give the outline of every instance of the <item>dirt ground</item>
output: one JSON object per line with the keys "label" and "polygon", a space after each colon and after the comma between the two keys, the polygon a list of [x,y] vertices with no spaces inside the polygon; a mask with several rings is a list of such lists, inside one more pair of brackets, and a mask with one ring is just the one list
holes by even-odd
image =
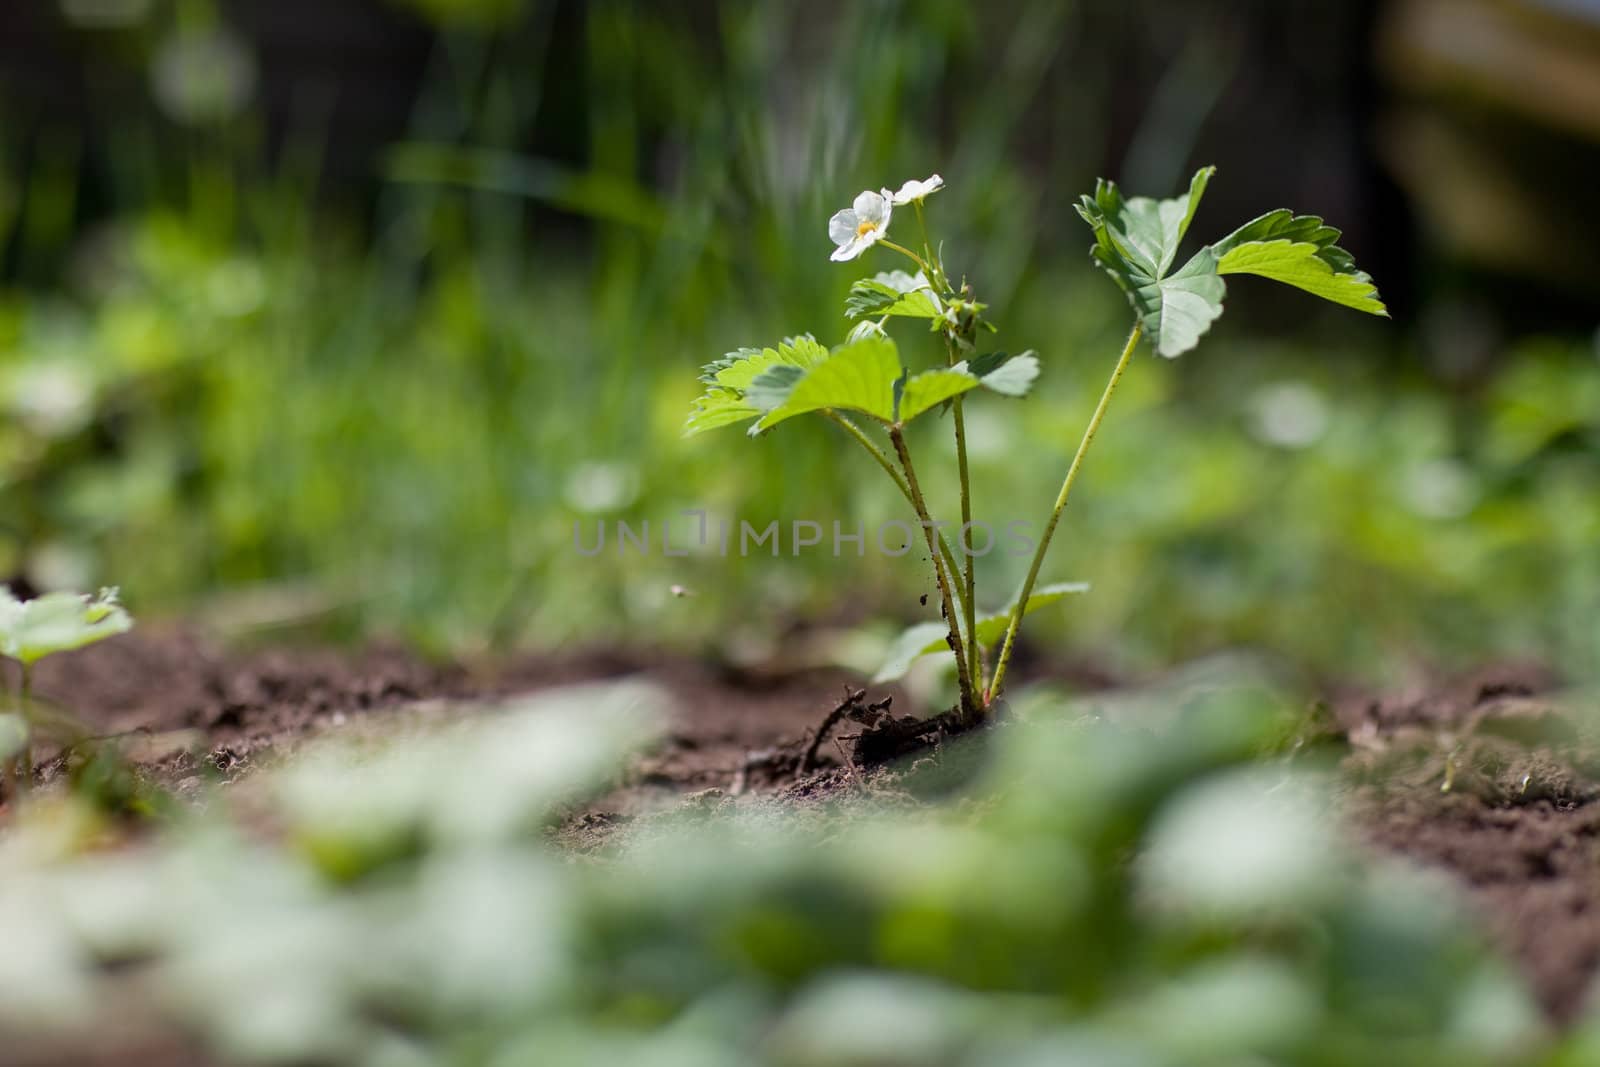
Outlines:
{"label": "dirt ground", "polygon": [[1572,1021],[1585,1006],[1600,957],[1600,803],[1600,737],[1582,708],[1564,709],[1559,697],[1543,695],[1549,680],[1527,670],[1502,672],[1411,699],[1353,703],[1339,710],[1339,721],[1351,745],[1344,762],[1351,824],[1367,842],[1455,874],[1501,948],[1519,965],[1555,1020]]}
{"label": "dirt ground", "polygon": [[[434,665],[397,648],[378,646],[356,653],[313,647],[227,652],[180,630],[143,630],[40,665],[33,685],[38,701],[78,721],[79,734],[47,731],[36,752],[44,782],[64,775],[68,759],[94,741],[112,740],[128,760],[182,793],[207,781],[233,781],[324,736],[388,736],[502,698],[571,684],[628,677],[648,679],[670,693],[677,716],[658,749],[636,762],[625,782],[596,806],[595,817],[613,823],[680,802],[684,795],[714,790],[734,795],[795,787],[842,763],[841,751],[830,741],[807,763],[805,756],[817,726],[853,687],[842,670],[769,671],[733,668],[645,651],[592,650],[553,656],[529,656],[490,666]],[[859,727],[845,721],[834,733],[847,736]],[[873,693],[874,699],[896,693],[892,687]]]}
{"label": "dirt ground", "polygon": [[[856,787],[862,776],[843,766],[846,746],[825,740],[807,762],[813,732],[850,690],[853,679],[841,672],[739,670],[657,653],[601,651],[522,659],[488,668],[429,664],[400,650],[380,647],[353,654],[317,648],[224,652],[178,630],[146,630],[41,666],[35,687],[42,699],[73,710],[96,736],[118,735],[126,756],[182,793],[206,780],[231,780],[283,757],[314,738],[350,731],[391,732],[414,710],[519,693],[584,681],[642,675],[673,694],[678,715],[660,748],[640,759],[617,789],[566,822],[559,834],[569,848],[592,849],[632,819],[666,807],[749,795],[802,802]],[[1540,694],[1551,682],[1535,670],[1495,672],[1405,699],[1335,701],[1332,728],[1346,740],[1344,799],[1353,833],[1371,845],[1453,873],[1494,936],[1524,971],[1554,1019],[1576,1017],[1600,960],[1600,803],[1600,744],[1583,722]],[[66,754],[42,745],[46,779],[64,773]],[[844,717],[834,731],[847,736],[863,728]],[[868,703],[892,692],[871,691]]]}

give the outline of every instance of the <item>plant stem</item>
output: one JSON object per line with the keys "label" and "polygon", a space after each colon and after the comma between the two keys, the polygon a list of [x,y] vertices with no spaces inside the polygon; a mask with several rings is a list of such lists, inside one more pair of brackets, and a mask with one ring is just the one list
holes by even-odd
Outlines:
{"label": "plant stem", "polygon": [[[905,478],[895,466],[893,460],[880,449],[861,428],[849,419],[830,409],[825,409],[823,413],[859,442],[866,451],[872,456],[891,478],[909,503],[915,508],[917,503]],[[940,532],[938,550],[948,568],[954,573],[957,569],[955,554],[945,537]]]}
{"label": "plant stem", "polygon": [[[0,766],[0,778],[3,778],[7,797],[14,800],[16,793],[16,783],[18,776],[16,770],[16,756],[6,756]],[[4,668],[4,664],[0,661],[0,706],[9,706],[10,689],[8,673]]]}
{"label": "plant stem", "polygon": [[21,676],[19,694],[19,708],[27,735],[18,756],[17,796],[21,797],[31,792],[33,772],[31,694],[31,666],[26,662],[20,664]]}
{"label": "plant stem", "polygon": [[962,528],[957,540],[963,551],[964,563],[962,602],[965,612],[965,626],[967,638],[967,662],[973,665],[974,683],[981,680],[978,672],[979,654],[976,626],[975,577],[976,558],[971,545],[972,523],[972,511],[968,460],[962,399],[958,394],[953,401],[953,422],[957,456]]}
{"label": "plant stem", "polygon": [[924,253],[927,263],[931,266],[933,275],[931,281],[945,291],[949,291],[948,279],[944,275],[942,266],[930,240],[925,222],[922,201],[918,200],[913,203],[923,241]]}
{"label": "plant stem", "polygon": [[915,262],[924,273],[928,273],[930,269],[922,257],[901,245],[881,237],[877,243],[892,250],[899,252]]}
{"label": "plant stem", "polygon": [[913,506],[923,527],[942,600],[942,609],[950,630],[948,641],[956,659],[962,716],[969,721],[981,712],[974,691],[974,680],[968,668],[968,661],[962,639],[960,621],[953,602],[954,574],[947,571],[938,551],[936,531],[917,480],[913,464],[900,427],[892,426],[889,432],[905,475]]}
{"label": "plant stem", "polygon": [[1013,651],[1017,633],[1047,550],[1081,468],[1083,461],[1104,417],[1112,397],[1129,363],[1142,334],[1142,326],[1136,323],[1130,334],[1120,357],[1092,416],[1065,478],[1017,599],[1012,609],[1000,655],[991,681],[985,695],[992,700],[1001,690]]}

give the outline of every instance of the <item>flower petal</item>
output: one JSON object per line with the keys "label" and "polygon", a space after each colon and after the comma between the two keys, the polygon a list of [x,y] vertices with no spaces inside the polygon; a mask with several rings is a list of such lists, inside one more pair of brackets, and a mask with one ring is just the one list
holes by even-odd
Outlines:
{"label": "flower petal", "polygon": [[887,198],[880,192],[868,190],[858,195],[855,200],[853,206],[855,212],[861,222],[873,222],[880,228],[886,228],[889,223],[892,208]]}
{"label": "flower petal", "polygon": [[859,222],[858,214],[850,209],[844,209],[832,215],[827,226],[830,239],[837,245],[843,246],[854,239]]}
{"label": "flower petal", "polygon": [[940,175],[936,173],[925,180],[908,180],[891,196],[892,203],[896,205],[902,205],[921,200],[943,188],[945,182]]}
{"label": "flower petal", "polygon": [[879,241],[883,234],[882,229],[866,229],[857,232],[849,242],[836,249],[830,258],[838,263],[856,258]]}

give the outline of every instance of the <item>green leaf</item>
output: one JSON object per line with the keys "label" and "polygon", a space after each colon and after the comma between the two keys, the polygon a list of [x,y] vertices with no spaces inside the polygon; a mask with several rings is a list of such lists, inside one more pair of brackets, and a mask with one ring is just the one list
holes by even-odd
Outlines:
{"label": "green leaf", "polygon": [[740,393],[731,389],[713,388],[694,401],[683,431],[683,436],[688,437],[714,429],[748,420],[762,414],[761,410],[748,404]]}
{"label": "green leaf", "polygon": [[[923,622],[907,628],[892,643],[884,664],[873,678],[875,685],[903,678],[915,660],[923,656],[950,652],[947,639],[949,628],[942,622]],[[1087,583],[1057,583],[1037,588],[1028,599],[1024,616],[1070,596],[1087,592],[1090,588]],[[980,617],[975,624],[979,646],[991,647],[1003,639],[1015,602],[1006,609]]]}
{"label": "green leaf", "polygon": [[1188,194],[1162,202],[1140,197],[1125,201],[1114,183],[1100,180],[1092,197],[1084,197],[1077,210],[1095,233],[1094,259],[1123,288],[1153,344],[1163,356],[1174,357],[1192,348],[1221,313],[1226,288],[1216,270],[1216,262],[1209,250],[1203,250],[1171,277],[1167,274],[1215,170],[1207,167],[1194,176]]}
{"label": "green leaf", "polygon": [[1222,312],[1227,285],[1218,274],[1214,257],[1209,249],[1202,249],[1176,274],[1142,286],[1131,295],[1131,300],[1143,323],[1145,332],[1162,356],[1174,358],[1194,348]]}
{"label": "green leaf", "polygon": [[846,300],[845,311],[846,317],[852,319],[881,316],[900,299],[901,295],[888,286],[869,279],[863,279],[854,283]]}
{"label": "green leaf", "polygon": [[1186,194],[1176,198],[1159,201],[1144,197],[1125,200],[1114,182],[1099,180],[1093,197],[1084,197],[1078,210],[1095,232],[1098,246],[1108,254],[1101,262],[1111,270],[1111,263],[1119,263],[1148,281],[1158,279],[1168,271],[1216,169],[1208,166],[1196,173]]}
{"label": "green leaf", "polygon": [[[1023,612],[1024,617],[1042,608],[1055,603],[1069,596],[1087,593],[1091,585],[1081,582],[1066,582],[1037,587],[1029,597]],[[998,612],[984,616],[977,620],[976,629],[979,644],[984,647],[992,646],[1002,639],[1009,622],[1011,613],[1015,605],[1015,601],[1008,607]]]}
{"label": "green leaf", "polygon": [[1015,356],[1003,352],[982,354],[966,362],[966,369],[979,377],[982,387],[1002,395],[1013,397],[1023,397],[1029,392],[1040,371],[1040,364],[1035,353],[1028,351]]}
{"label": "green leaf", "polygon": [[1287,240],[1299,243],[1311,243],[1349,261],[1348,254],[1337,248],[1335,243],[1341,235],[1341,231],[1325,225],[1322,219],[1316,216],[1295,216],[1289,209],[1279,209],[1260,216],[1240,227],[1231,234],[1211,246],[1219,259],[1240,245],[1253,242],[1277,240]]}
{"label": "green leaf", "polygon": [[751,430],[752,434],[760,433],[789,418],[812,411],[831,409],[856,411],[890,424],[895,420],[896,387],[903,374],[896,347],[890,338],[870,337],[841,346],[827,360],[816,365],[795,384],[786,402],[766,414]]}
{"label": "green leaf", "polygon": [[922,656],[940,651],[951,652],[947,640],[949,629],[943,622],[926,622],[913,625],[902,632],[891,645],[883,665],[871,680],[877,685],[897,680],[905,676],[914,661]]}
{"label": "green leaf", "polygon": [[745,394],[746,404],[764,412],[773,410],[787,401],[795,386],[805,375],[807,371],[795,365],[782,364],[770,368],[753,380]]}
{"label": "green leaf", "polygon": [[132,620],[117,602],[115,590],[104,590],[95,598],[71,593],[51,593],[26,602],[18,599],[8,590],[0,588],[0,653],[28,666],[53,653],[76,649],[127,631],[132,627]]}
{"label": "green leaf", "polygon": [[790,386],[808,369],[829,359],[829,351],[808,334],[786,339],[776,348],[741,348],[704,367],[701,380],[710,386],[692,405],[682,434],[687,437],[756,417],[780,405],[786,398],[785,386]]}
{"label": "green leaf", "polygon": [[1353,258],[1335,243],[1342,234],[1316,216],[1295,216],[1285,208],[1259,217],[1212,246],[1219,274],[1251,273],[1293,286],[1334,303],[1367,313],[1387,317],[1388,313],[1370,276],[1356,268]]}
{"label": "green leaf", "polygon": [[1215,171],[1213,166],[1195,173],[1188,193],[1176,198],[1158,201],[1141,197],[1130,200],[1125,205],[1125,239],[1133,244],[1155,264],[1157,276],[1163,275],[1169,270]]}
{"label": "green leaf", "polygon": [[921,275],[914,277],[902,271],[880,274],[872,279],[863,279],[853,284],[850,295],[846,301],[846,315],[850,318],[893,316],[929,319],[943,319],[943,310],[929,283]]}
{"label": "green leaf", "polygon": [[980,379],[959,366],[927,371],[910,378],[905,384],[900,394],[896,421],[906,424],[929,409],[979,386]]}
{"label": "green leaf", "polygon": [[1217,168],[1210,165],[1197,172],[1192,179],[1189,193],[1184,197],[1179,198],[1179,202],[1183,203],[1184,211],[1177,231],[1176,238],[1171,242],[1174,253],[1186,234],[1199,207],[1211,179],[1215,175]]}
{"label": "green leaf", "polygon": [[[704,365],[699,380],[707,385],[716,386],[724,383],[720,380],[723,373],[748,362],[762,359],[764,349],[748,347],[742,347],[726,354],[720,359]],[[750,370],[749,375],[741,382],[731,377],[726,387],[742,389],[748,385],[748,380],[776,361],[777,352],[772,349],[766,349],[774,357],[771,361],[757,365]]]}
{"label": "green leaf", "polygon": [[785,339],[777,348],[741,348],[704,367],[701,380],[709,385],[742,391],[748,389],[753,380],[774,366],[787,365],[807,369],[829,358],[828,350],[808,334]]}

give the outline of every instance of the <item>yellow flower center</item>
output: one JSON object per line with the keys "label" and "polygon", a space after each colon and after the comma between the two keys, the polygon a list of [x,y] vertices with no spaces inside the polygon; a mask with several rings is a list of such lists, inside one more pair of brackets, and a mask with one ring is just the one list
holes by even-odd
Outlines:
{"label": "yellow flower center", "polygon": [[862,221],[858,226],[856,233],[857,238],[863,237],[872,232],[875,232],[878,228],[878,224],[872,221]]}

